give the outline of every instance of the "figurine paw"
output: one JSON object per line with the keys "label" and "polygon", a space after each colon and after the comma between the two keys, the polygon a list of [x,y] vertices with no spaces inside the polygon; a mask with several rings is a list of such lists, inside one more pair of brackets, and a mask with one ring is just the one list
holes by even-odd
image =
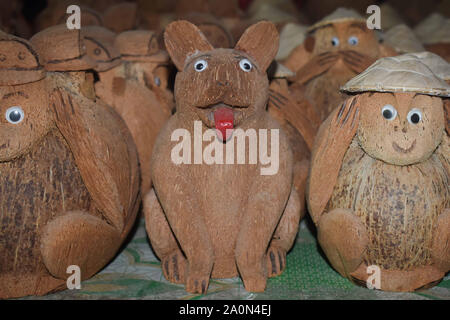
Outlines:
{"label": "figurine paw", "polygon": [[175,251],[163,258],[161,262],[163,273],[166,279],[173,283],[181,284],[185,283],[186,277],[186,272],[187,262],[184,256],[179,250],[175,250]]}
{"label": "figurine paw", "polygon": [[185,290],[190,293],[195,293],[206,294],[208,288],[210,276],[208,275],[201,275],[194,273],[192,274],[190,273],[187,278],[185,286]]}
{"label": "figurine paw", "polygon": [[277,276],[281,274],[285,268],[286,264],[286,251],[276,246],[270,246],[267,253],[267,263],[268,277],[273,277]]}
{"label": "figurine paw", "polygon": [[253,275],[250,277],[243,278],[244,286],[247,291],[252,292],[264,292],[265,288],[266,288],[267,278],[263,275]]}
{"label": "figurine paw", "polygon": [[358,217],[353,214],[350,210],[340,209],[335,209],[330,212],[323,215],[318,222],[318,240],[327,257],[332,265],[339,273],[345,277],[349,277],[351,272],[355,271],[362,262],[364,253],[368,244],[368,236],[364,226],[361,222]]}

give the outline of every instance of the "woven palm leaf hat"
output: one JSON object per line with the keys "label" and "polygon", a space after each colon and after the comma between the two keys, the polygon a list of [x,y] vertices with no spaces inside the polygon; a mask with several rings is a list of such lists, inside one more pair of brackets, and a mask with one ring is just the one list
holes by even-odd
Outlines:
{"label": "woven palm leaf hat", "polygon": [[42,65],[38,54],[32,44],[26,40],[0,31],[0,86],[24,84],[41,80],[45,77],[45,71]]}
{"label": "woven palm leaf hat", "polygon": [[423,44],[448,43],[450,43],[450,19],[444,16],[439,13],[433,13],[415,27],[414,31]]}
{"label": "woven palm leaf hat", "polygon": [[405,59],[409,58],[413,59],[418,58],[423,63],[428,66],[435,75],[442,79],[446,81],[450,81],[450,64],[440,56],[434,53],[426,51],[422,51],[424,52],[420,52],[410,53],[405,55]]}
{"label": "woven palm leaf hat", "polygon": [[400,56],[381,58],[374,63],[363,72],[350,80],[341,89],[342,92],[355,93],[368,91],[385,92],[413,92],[442,97],[450,97],[450,85],[446,83],[443,79],[434,74],[429,65],[434,64],[433,57],[427,60],[428,65],[423,62],[421,58],[410,54],[400,55]]}
{"label": "woven palm leaf hat", "polygon": [[353,9],[344,8],[340,7],[330,14],[326,16],[322,19],[308,28],[306,31],[311,32],[323,26],[330,24],[353,21],[365,23],[366,19]]}
{"label": "woven palm leaf hat", "polygon": [[168,62],[169,58],[168,54],[160,48],[157,35],[155,32],[146,30],[135,30],[131,31],[126,31],[119,34],[115,39],[114,45],[117,50],[119,50],[122,60],[137,62],[150,62],[163,63]]}
{"label": "woven palm leaf hat", "polygon": [[79,29],[68,29],[65,24],[60,24],[62,25],[53,26],[43,30],[33,36],[30,41],[36,49],[40,56],[45,69],[49,71],[57,71],[61,72],[68,71],[79,71],[88,70],[94,68],[97,63],[87,55],[86,48],[84,41],[84,37],[82,33]]}
{"label": "woven palm leaf hat", "polygon": [[413,30],[404,24],[400,24],[392,28],[384,34],[384,43],[396,50],[399,53],[408,53],[425,51],[425,49],[413,31]]}

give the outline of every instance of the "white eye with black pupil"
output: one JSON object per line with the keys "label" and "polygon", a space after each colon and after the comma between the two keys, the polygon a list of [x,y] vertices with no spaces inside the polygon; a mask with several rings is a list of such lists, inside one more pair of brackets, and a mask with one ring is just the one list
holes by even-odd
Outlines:
{"label": "white eye with black pupil", "polygon": [[353,46],[358,44],[358,38],[355,36],[351,36],[350,38],[349,36],[348,43]]}
{"label": "white eye with black pupil", "polygon": [[251,71],[252,67],[252,63],[247,59],[242,59],[241,61],[240,59],[239,65],[241,69],[245,72],[247,72]]}
{"label": "white eye with black pupil", "polygon": [[194,67],[195,71],[200,72],[204,71],[207,67],[208,65],[206,61],[204,60],[199,60],[195,62]]}
{"label": "white eye with black pupil", "polygon": [[389,105],[385,105],[382,109],[382,115],[385,119],[390,120],[391,120],[395,119],[397,115],[397,111],[393,106],[388,104]]}
{"label": "white eye with black pupil", "polygon": [[24,118],[24,113],[21,107],[17,106],[13,106],[13,107],[8,108],[5,115],[7,121],[12,124],[17,124],[21,122]]}
{"label": "white eye with black pupil", "polygon": [[422,112],[419,110],[415,108],[411,110],[410,110],[407,116],[407,118],[408,122],[412,124],[416,124],[420,122],[422,119]]}
{"label": "white eye with black pupil", "polygon": [[331,40],[331,44],[336,47],[337,46],[339,45],[339,39],[337,37],[333,37]]}

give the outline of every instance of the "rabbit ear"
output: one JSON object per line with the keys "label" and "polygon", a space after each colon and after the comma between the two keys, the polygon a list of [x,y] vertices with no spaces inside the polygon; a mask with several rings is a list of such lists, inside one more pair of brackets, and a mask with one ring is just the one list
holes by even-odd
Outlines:
{"label": "rabbit ear", "polygon": [[184,20],[183,20],[173,22],[166,27],[164,35],[165,46],[172,60],[180,72],[183,68],[186,60],[189,56],[198,52],[209,51],[213,49],[213,47],[207,40],[201,31],[193,24]]}
{"label": "rabbit ear", "polygon": [[261,69],[265,71],[275,57],[277,53],[279,45],[279,35],[273,23],[266,21],[261,21],[247,28],[246,30],[239,40],[235,47],[235,49],[246,53],[256,61]]}

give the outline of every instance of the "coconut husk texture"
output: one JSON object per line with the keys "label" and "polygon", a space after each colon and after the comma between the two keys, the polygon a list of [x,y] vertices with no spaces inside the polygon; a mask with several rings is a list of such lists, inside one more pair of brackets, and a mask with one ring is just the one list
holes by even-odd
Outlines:
{"label": "coconut husk texture", "polygon": [[[374,266],[380,269],[380,289],[388,291],[412,291],[432,286],[438,283],[450,269],[450,249],[448,245],[450,236],[449,139],[445,126],[448,121],[444,112],[444,98],[438,96],[431,90],[427,93],[403,91],[401,85],[382,93],[375,89],[359,92],[333,111],[320,128],[313,147],[310,174],[307,190],[307,199],[309,211],[318,229],[318,240],[332,266],[343,276],[351,280],[365,285],[373,271],[367,267]],[[395,72],[385,76],[388,81],[395,77]],[[408,80],[416,75],[413,69]],[[421,83],[422,75],[417,80]]]}
{"label": "coconut husk texture", "polygon": [[[268,22],[260,22],[247,29],[233,49],[215,49],[196,26],[186,21],[177,21],[166,27],[165,42],[167,50],[178,70],[175,86],[176,112],[168,121],[158,136],[153,150],[152,163],[153,190],[145,196],[144,209],[147,230],[153,249],[161,260],[164,274],[169,281],[184,284],[187,292],[206,294],[210,278],[228,278],[240,275],[247,291],[259,292],[265,290],[267,277],[279,275],[286,267],[286,253],[292,245],[296,235],[301,214],[301,203],[292,185],[293,166],[292,155],[287,139],[283,132],[279,131],[279,169],[275,175],[260,175],[261,164],[196,164],[175,164],[171,157],[172,150],[177,144],[171,137],[175,129],[183,129],[191,136],[186,139],[193,145],[194,131],[194,121],[201,121],[201,133],[218,125],[209,117],[219,109],[233,110],[234,129],[279,129],[278,123],[265,111],[268,95],[268,82],[266,70],[277,53],[278,34],[274,25]],[[245,71],[239,65],[244,58],[252,65],[250,70]],[[233,140],[224,142],[215,139],[217,149],[224,147]],[[195,71],[199,61],[202,66],[202,72]],[[245,153],[248,160],[248,146]]]}
{"label": "coconut husk texture", "polygon": [[[136,149],[123,121],[115,112],[86,98],[71,88],[70,78],[62,73],[48,73],[45,78],[30,83],[0,86],[4,118],[1,133],[3,144],[0,152],[1,190],[0,230],[0,298],[20,297],[30,295],[41,295],[66,288],[67,267],[74,264],[80,268],[82,281],[91,277],[113,258],[132,226],[139,206],[139,175]],[[16,113],[9,117],[7,110],[12,107]]]}

